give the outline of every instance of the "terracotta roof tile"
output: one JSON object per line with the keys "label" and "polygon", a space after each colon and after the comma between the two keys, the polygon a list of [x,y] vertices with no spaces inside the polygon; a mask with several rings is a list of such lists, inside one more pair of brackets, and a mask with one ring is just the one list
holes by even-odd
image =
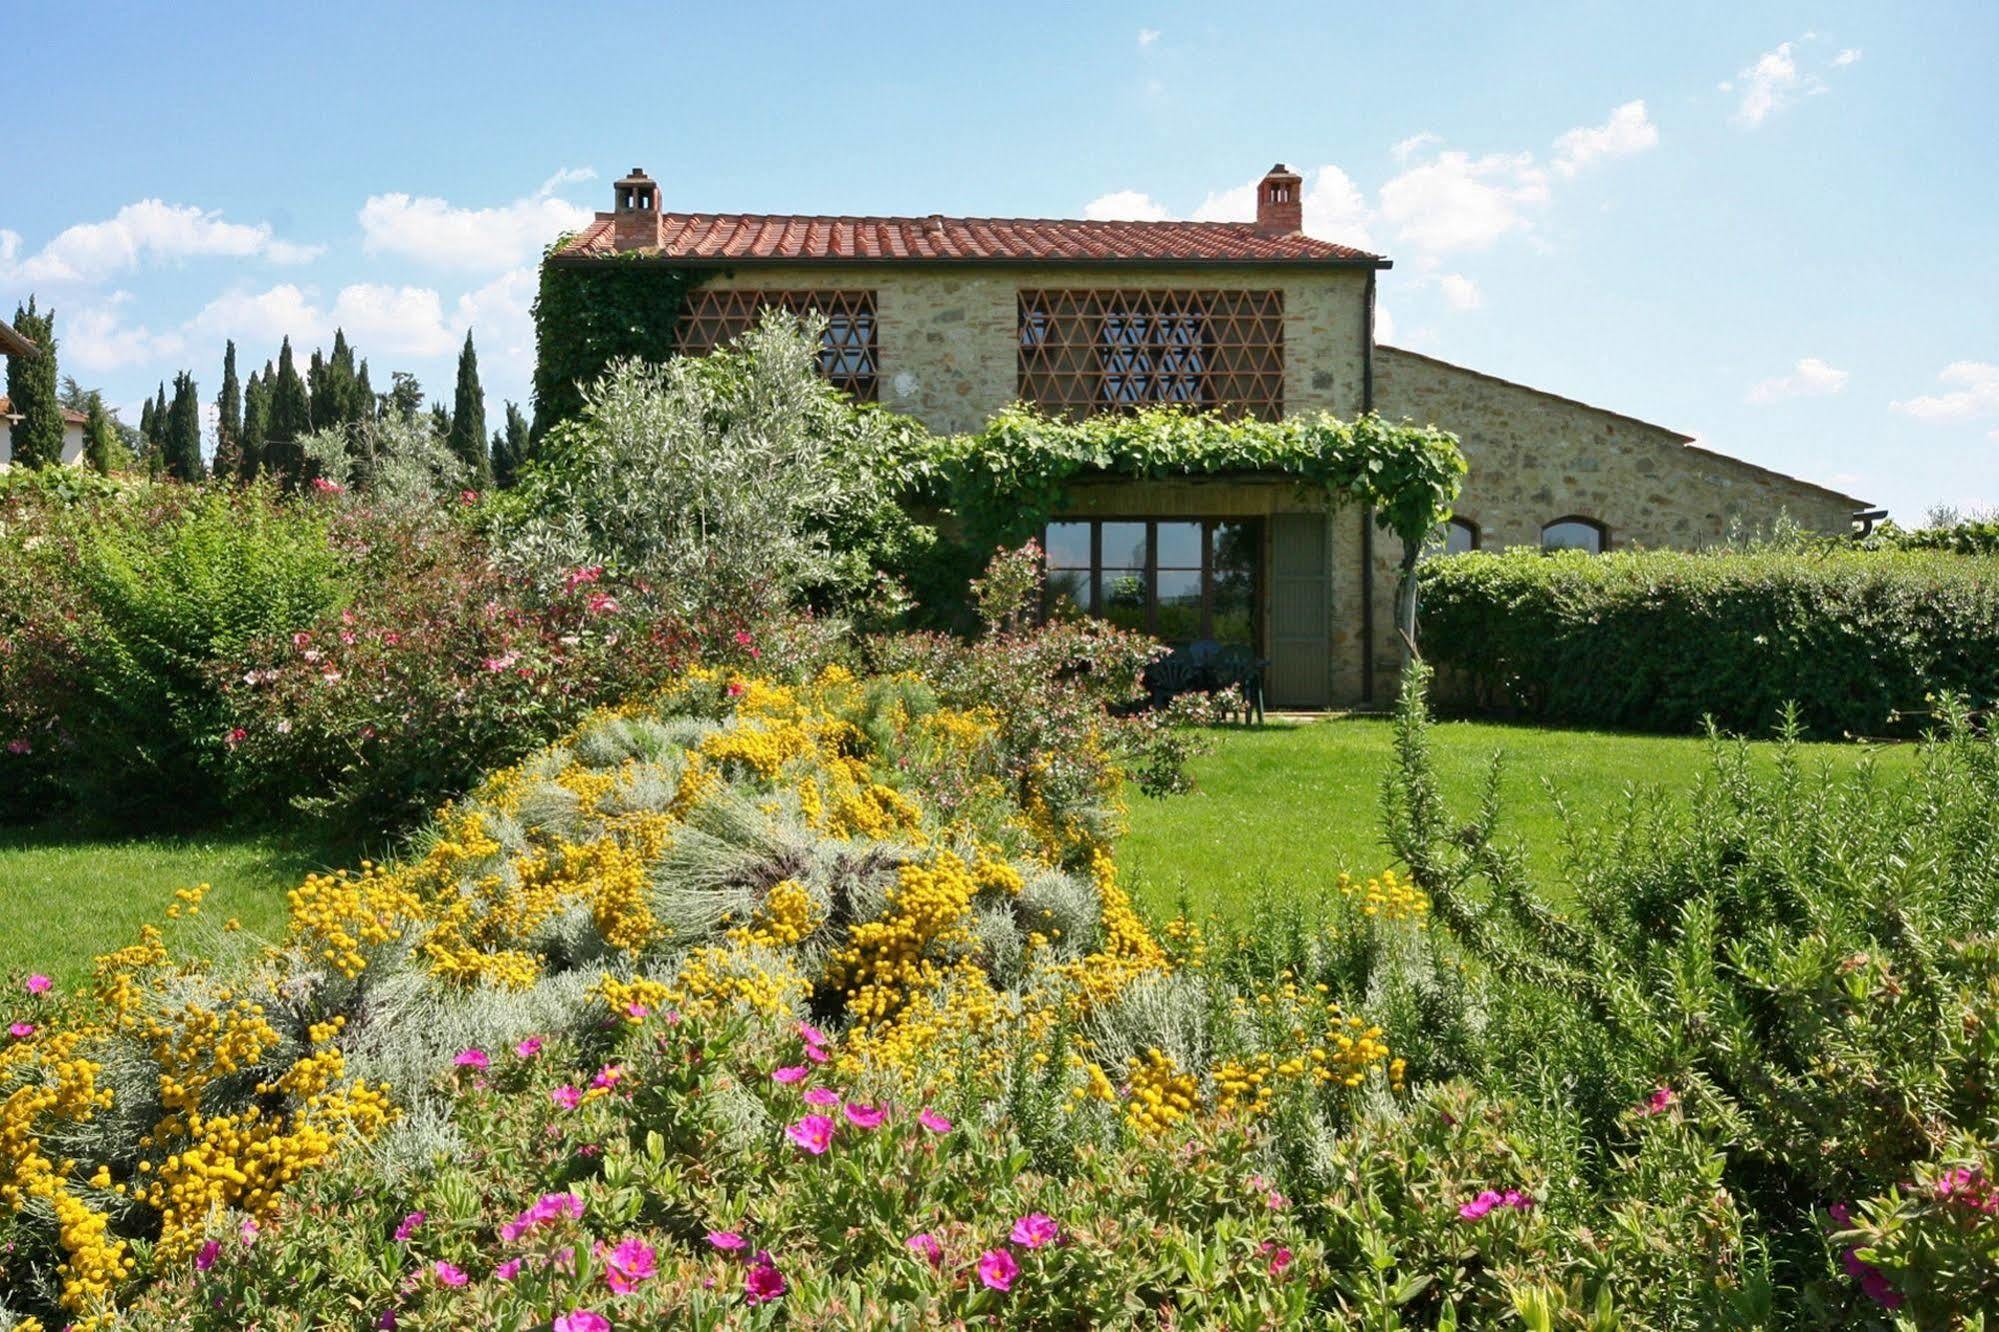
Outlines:
{"label": "terracotta roof tile", "polygon": [[[765,260],[784,261],[1053,262],[1332,263],[1385,266],[1386,261],[1368,252],[1302,235],[1266,235],[1248,223],[1101,221],[1058,219],[920,217],[847,217],[792,215],[666,213],[661,216],[663,246],[642,252],[659,258],[704,263]],[[614,255],[612,215],[602,213],[558,251],[560,257],[586,259]]]}

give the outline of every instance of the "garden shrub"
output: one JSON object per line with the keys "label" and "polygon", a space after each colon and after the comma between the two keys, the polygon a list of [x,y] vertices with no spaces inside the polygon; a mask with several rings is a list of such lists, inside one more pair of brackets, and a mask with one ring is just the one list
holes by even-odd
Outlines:
{"label": "garden shrub", "polygon": [[[1742,746],[1715,739],[1712,769],[1683,808],[1637,798],[1608,827],[1568,829],[1570,911],[1557,912],[1523,879],[1521,857],[1503,841],[1496,772],[1482,807],[1466,822],[1444,807],[1428,755],[1424,667],[1407,677],[1385,807],[1390,842],[1432,904],[1435,920],[1489,975],[1481,997],[1492,1019],[1478,1074],[1504,1088],[1557,1087],[1589,1143],[1616,1144],[1629,1106],[1642,1101],[1686,1117],[1720,1153],[1718,1178],[1759,1217],[1778,1277],[1828,1320],[1853,1306],[1858,1267],[1831,1270],[1824,1219],[1858,1199],[1891,1196],[1963,1160],[1962,1134],[1991,1134],[1999,1112],[1999,954],[1993,931],[1999,900],[1999,742],[1975,732],[1960,702],[1942,698],[1943,722],[1909,775],[1890,782],[1865,764],[1848,778],[1803,769],[1794,719],[1785,727],[1775,772],[1759,774]],[[1903,1298],[1891,1275],[1863,1292],[1889,1306]],[[1924,1268],[1904,1250],[1881,1271]]]}
{"label": "garden shrub", "polygon": [[1937,695],[1957,692],[1979,709],[1999,701],[1999,564],[1990,558],[1931,552],[1809,549],[1702,553],[1634,551],[1597,556],[1524,550],[1455,556],[1427,562],[1420,571],[1423,652],[1480,705],[1565,724],[1691,733],[1708,717],[1728,730],[1766,733],[1793,701],[1808,735],[1914,735],[1933,715]]}

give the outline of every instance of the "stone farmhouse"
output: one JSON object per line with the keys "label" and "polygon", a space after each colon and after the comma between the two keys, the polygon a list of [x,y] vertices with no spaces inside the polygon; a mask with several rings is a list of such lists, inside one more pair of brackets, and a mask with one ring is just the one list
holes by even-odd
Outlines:
{"label": "stone farmhouse", "polygon": [[[82,413],[65,410],[62,462],[68,464],[77,462],[83,454],[86,417]],[[0,359],[19,357],[25,358],[40,355],[39,349],[4,320],[0,320]],[[6,396],[0,394],[0,467],[12,464],[12,428],[21,419]]]}
{"label": "stone farmhouse", "polygon": [[[1302,234],[1301,177],[1280,164],[1261,179],[1254,223],[1141,222],[1006,218],[805,216],[663,212],[657,182],[638,169],[614,184],[614,207],[552,253],[550,264],[650,263],[703,273],[681,312],[676,345],[698,355],[742,331],[769,305],[825,317],[823,372],[857,397],[914,415],[936,432],[970,432],[1016,399],[1058,414],[1090,414],[1161,402],[1268,418],[1321,409],[1349,418],[1367,412],[1444,427],[1458,435],[1471,470],[1447,539],[1451,550],[1528,545],[1606,550],[1620,545],[1696,547],[1783,512],[1808,529],[1845,533],[1862,500],[1692,445],[1691,437],[1662,426],[1375,341],[1375,290],[1389,259]],[[1357,506],[1331,504],[1279,476],[1078,481],[1045,537],[1051,580],[1087,610],[1175,639],[1246,642],[1269,663],[1265,691],[1275,707],[1352,706],[1386,697],[1400,656],[1391,621],[1398,552]]]}

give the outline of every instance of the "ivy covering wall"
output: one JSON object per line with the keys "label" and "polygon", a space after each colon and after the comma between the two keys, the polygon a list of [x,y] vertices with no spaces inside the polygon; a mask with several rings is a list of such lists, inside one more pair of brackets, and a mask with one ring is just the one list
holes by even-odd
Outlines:
{"label": "ivy covering wall", "polygon": [[535,439],[541,438],[555,423],[575,417],[582,405],[580,386],[594,382],[612,360],[627,356],[658,362],[674,354],[677,325],[689,292],[706,279],[702,271],[665,267],[633,253],[580,265],[558,264],[552,258],[571,238],[565,234],[545,251],[532,313],[536,327],[537,356],[533,390]]}

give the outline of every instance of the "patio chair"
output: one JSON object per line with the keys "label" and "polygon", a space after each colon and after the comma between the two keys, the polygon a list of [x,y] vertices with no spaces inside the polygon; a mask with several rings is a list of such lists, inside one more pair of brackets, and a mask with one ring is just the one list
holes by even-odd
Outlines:
{"label": "patio chair", "polygon": [[1268,664],[1256,657],[1250,648],[1236,643],[1222,647],[1210,669],[1217,688],[1233,687],[1239,691],[1244,724],[1261,724],[1264,719],[1263,677]]}

